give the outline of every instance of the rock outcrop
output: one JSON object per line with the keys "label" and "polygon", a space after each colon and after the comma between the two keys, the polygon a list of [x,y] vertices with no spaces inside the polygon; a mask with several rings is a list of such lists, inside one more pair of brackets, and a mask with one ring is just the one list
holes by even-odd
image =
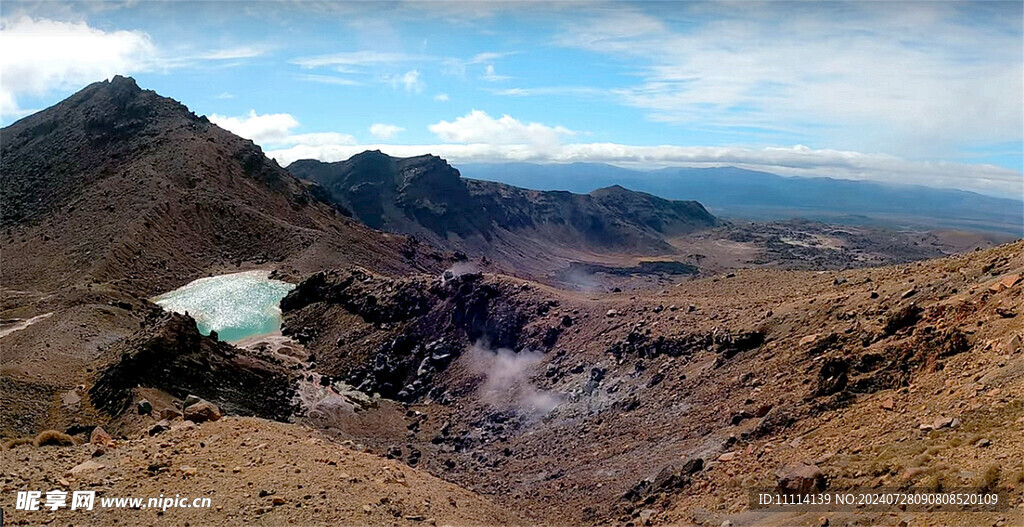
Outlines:
{"label": "rock outcrop", "polygon": [[136,387],[159,389],[183,400],[190,394],[197,394],[205,400],[187,406],[186,411],[209,421],[220,417],[218,406],[230,414],[258,416],[278,420],[285,420],[294,413],[295,377],[285,367],[255,356],[246,351],[201,335],[191,317],[173,313],[161,313],[154,316],[149,324],[135,336],[117,345],[111,350],[109,363],[101,369],[89,393],[93,405],[112,415],[122,414],[131,404]]}

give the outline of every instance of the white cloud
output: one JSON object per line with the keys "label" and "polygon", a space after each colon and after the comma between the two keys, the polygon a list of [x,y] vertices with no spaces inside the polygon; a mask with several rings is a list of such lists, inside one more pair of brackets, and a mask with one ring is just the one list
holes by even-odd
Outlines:
{"label": "white cloud", "polygon": [[263,55],[265,52],[264,48],[253,46],[239,46],[239,47],[214,50],[200,54],[197,58],[208,60],[233,60],[247,58],[251,58]]}
{"label": "white cloud", "polygon": [[497,74],[493,65],[489,64],[485,66],[485,70],[482,79],[489,82],[498,82],[510,79],[510,76],[501,75]]}
{"label": "white cloud", "polygon": [[467,67],[478,65],[484,65],[484,70],[481,79],[488,81],[493,82],[509,79],[509,77],[496,74],[493,62],[504,57],[516,54],[513,52],[481,52],[476,54],[468,59],[452,58],[447,58],[442,60],[442,71],[447,74],[462,78],[466,76]]}
{"label": "white cloud", "polygon": [[510,55],[512,53],[496,52],[482,52],[478,53],[466,62],[472,64],[477,64],[491,62],[500,58]]}
{"label": "white cloud", "polygon": [[[363,50],[297,58],[289,62],[305,69],[329,68],[335,72],[353,76],[366,76],[390,85],[395,89],[401,89],[409,93],[422,93],[426,86],[421,77],[420,69],[409,70],[401,74],[393,72],[398,68],[411,62],[429,62],[437,59],[429,56],[404,53]],[[345,85],[359,85],[363,83],[352,79],[332,75],[311,74],[298,76],[300,80],[330,84]]]}
{"label": "white cloud", "polygon": [[449,101],[450,99],[448,94],[446,93],[438,93],[432,98],[436,101],[443,102]]}
{"label": "white cloud", "polygon": [[360,82],[347,78],[329,75],[311,74],[306,74],[304,75],[297,75],[296,78],[303,81],[343,86],[354,86],[361,85]]}
{"label": "white cloud", "polygon": [[74,22],[20,16],[0,18],[0,68],[3,74],[3,81],[0,85],[0,116],[18,116],[30,113],[19,107],[19,98],[45,96],[57,91],[77,90],[87,84],[109,78],[117,74],[127,75],[155,70],[166,71],[189,66],[205,61],[212,61],[224,65],[234,65],[232,61],[258,56],[264,53],[264,49],[256,46],[244,46],[201,52],[190,50],[179,51],[171,55],[161,52],[146,32],[125,30],[107,31],[92,27],[87,22]]}
{"label": "white cloud", "polygon": [[42,96],[54,90],[77,89],[88,83],[111,77],[116,74],[125,74],[152,68],[157,58],[157,50],[146,33],[135,31],[105,31],[91,27],[83,22],[67,22],[22,17],[0,20],[0,69],[3,73],[3,81],[0,87],[0,115],[14,115],[19,113],[18,98],[22,96]]}
{"label": "white cloud", "polygon": [[313,147],[317,147],[333,145],[349,145],[356,144],[356,139],[351,135],[332,132],[320,132],[318,133],[312,133],[289,135],[278,141],[277,144],[286,145],[300,145]]}
{"label": "white cloud", "polygon": [[544,87],[524,88],[511,88],[492,91],[496,95],[516,97],[545,96],[550,96],[555,95],[559,96],[586,97],[592,98],[597,97],[610,97],[615,95],[611,90],[599,88],[583,86],[548,86]]}
{"label": "white cloud", "polygon": [[208,116],[211,122],[239,136],[250,140],[264,147],[277,148],[283,147],[322,148],[343,145],[356,145],[356,139],[351,135],[333,132],[323,132],[299,134],[293,134],[292,130],[299,127],[299,122],[291,115],[286,113],[268,114],[259,114],[254,110],[250,110],[245,116],[232,117],[215,114]]}
{"label": "white cloud", "polygon": [[224,100],[231,99],[232,99],[236,96],[232,93],[228,92],[223,92],[214,97],[217,99]]}
{"label": "white cloud", "polygon": [[469,114],[457,118],[453,121],[441,121],[427,128],[444,141],[460,143],[475,143],[491,145],[506,145],[521,144],[545,149],[559,145],[562,137],[574,135],[575,131],[559,126],[549,126],[539,123],[524,123],[508,115],[495,119],[481,110],[472,110]]}
{"label": "white cloud", "polygon": [[390,84],[396,89],[401,88],[410,93],[421,93],[425,88],[425,84],[420,78],[420,74],[419,70],[411,70],[401,75],[393,76],[386,76],[385,81]]}
{"label": "white cloud", "polygon": [[[739,14],[734,8],[712,3],[686,4],[670,15],[661,10],[657,17],[624,8],[571,22],[556,42],[564,46],[596,52],[638,64],[640,83],[613,92],[622,103],[645,110],[650,119],[716,131],[761,129],[794,137],[801,133],[821,144],[859,150],[879,150],[917,157],[937,156],[962,145],[1021,141],[1024,123],[1024,63],[1021,59],[1021,16],[1019,4],[1007,3],[963,17],[971,6],[945,2],[880,3],[847,4],[819,3],[787,8],[769,4],[750,4]],[[676,26],[670,22],[676,18],[690,22]]]}
{"label": "white cloud", "polygon": [[249,139],[259,144],[272,144],[279,143],[290,135],[291,130],[299,126],[298,121],[288,113],[268,114],[257,114],[255,110],[250,110],[247,115],[240,117],[231,117],[215,114],[209,116],[210,121],[244,138]]}
{"label": "white cloud", "polygon": [[347,68],[356,67],[361,67],[384,64],[385,65],[405,63],[425,59],[422,56],[396,52],[365,51],[344,52],[332,54],[296,58],[289,62],[304,68],[335,67]]}
{"label": "white cloud", "polygon": [[387,140],[391,139],[401,132],[405,130],[403,127],[387,124],[376,123],[369,127],[370,134],[379,139],[383,140]]}

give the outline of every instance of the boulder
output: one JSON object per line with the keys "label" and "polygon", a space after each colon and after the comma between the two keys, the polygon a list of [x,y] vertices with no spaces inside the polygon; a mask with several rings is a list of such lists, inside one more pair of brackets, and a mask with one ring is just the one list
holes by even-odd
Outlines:
{"label": "boulder", "polygon": [[776,406],[768,411],[755,428],[750,434],[752,438],[757,438],[771,435],[790,426],[795,423],[800,415],[795,408],[784,406]]}
{"label": "boulder", "polygon": [[65,406],[74,406],[80,403],[82,398],[79,394],[77,390],[69,390],[63,394],[62,399],[62,404]]}
{"label": "boulder", "polygon": [[694,457],[687,460],[683,465],[681,469],[681,473],[690,475],[701,471],[704,467],[704,460],[699,457]]}
{"label": "boulder", "polygon": [[170,423],[166,420],[160,420],[151,427],[149,431],[149,436],[154,436],[166,430],[170,429]]}
{"label": "boulder", "polygon": [[113,444],[113,439],[107,432],[98,426],[91,431],[89,443],[91,444],[105,447]]}
{"label": "boulder", "polygon": [[788,494],[803,494],[824,491],[827,487],[828,482],[825,474],[821,469],[816,466],[803,463],[796,463],[798,464],[788,465],[778,472],[778,488],[780,492]]}
{"label": "boulder", "polygon": [[105,465],[92,460],[88,460],[72,468],[68,471],[67,475],[74,477],[79,477],[105,468]]}
{"label": "boulder", "polygon": [[146,399],[141,399],[137,404],[137,410],[140,415],[149,415],[152,411],[152,404]]}
{"label": "boulder", "polygon": [[1006,276],[991,285],[989,289],[993,293],[997,293],[1009,288],[1011,288],[1021,282],[1024,277],[1020,274],[1011,274]]}
{"label": "boulder", "polygon": [[1017,334],[1009,338],[1004,345],[1003,348],[1004,353],[1009,354],[1015,353],[1022,348],[1022,340],[1021,335]]}
{"label": "boulder", "polygon": [[200,400],[186,407],[184,411],[184,419],[199,423],[207,421],[215,421],[221,418],[221,410],[214,404],[204,400]]}
{"label": "boulder", "polygon": [[652,491],[659,492],[670,491],[687,485],[690,481],[689,475],[672,465],[669,465],[662,468],[652,482]]}
{"label": "boulder", "polygon": [[813,393],[814,396],[827,396],[841,391],[846,388],[848,381],[849,364],[845,359],[834,357],[825,360],[818,375],[816,386]]}

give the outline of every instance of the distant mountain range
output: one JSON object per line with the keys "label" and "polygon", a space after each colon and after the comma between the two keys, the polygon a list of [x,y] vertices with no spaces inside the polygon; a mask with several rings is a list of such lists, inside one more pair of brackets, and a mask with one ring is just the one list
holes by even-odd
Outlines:
{"label": "distant mountain range", "polygon": [[543,165],[523,163],[501,164],[466,164],[459,167],[466,178],[500,182],[521,187],[540,190],[560,190],[582,193],[613,184],[671,199],[697,200],[718,216],[758,220],[796,217],[842,223],[976,230],[1017,238],[1024,236],[1024,204],[1021,200],[996,198],[966,191],[828,178],[783,177],[775,174],[732,167],[704,168],[669,168],[651,171],[638,171],[602,164],[581,163],[560,165]]}
{"label": "distant mountain range", "polygon": [[345,161],[330,163],[300,159],[287,167],[296,176],[319,184],[337,205],[359,220],[374,228],[422,237],[440,246],[475,254],[482,254],[507,262],[533,258],[547,261],[553,253],[566,256],[566,251],[658,255],[678,252],[666,239],[716,226],[721,223],[697,201],[673,201],[614,185],[580,194],[561,191],[535,191],[493,182],[463,179],[458,170],[436,156],[396,158],[374,151],[359,154]]}

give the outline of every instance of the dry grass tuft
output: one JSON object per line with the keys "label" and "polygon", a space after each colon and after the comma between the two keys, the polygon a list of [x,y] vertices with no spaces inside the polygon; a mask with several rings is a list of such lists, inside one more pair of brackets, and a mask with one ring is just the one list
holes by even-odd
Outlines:
{"label": "dry grass tuft", "polygon": [[2,445],[2,450],[9,450],[25,444],[33,444],[34,441],[33,438],[27,437],[17,438],[6,440]]}
{"label": "dry grass tuft", "polygon": [[76,445],[73,438],[67,434],[54,430],[44,430],[36,436],[33,442],[34,446],[39,447],[47,445],[70,446]]}
{"label": "dry grass tuft", "polygon": [[976,486],[979,492],[984,493],[994,491],[999,481],[1000,473],[1000,466],[997,464],[993,464],[988,466],[986,470],[979,477],[976,481]]}

